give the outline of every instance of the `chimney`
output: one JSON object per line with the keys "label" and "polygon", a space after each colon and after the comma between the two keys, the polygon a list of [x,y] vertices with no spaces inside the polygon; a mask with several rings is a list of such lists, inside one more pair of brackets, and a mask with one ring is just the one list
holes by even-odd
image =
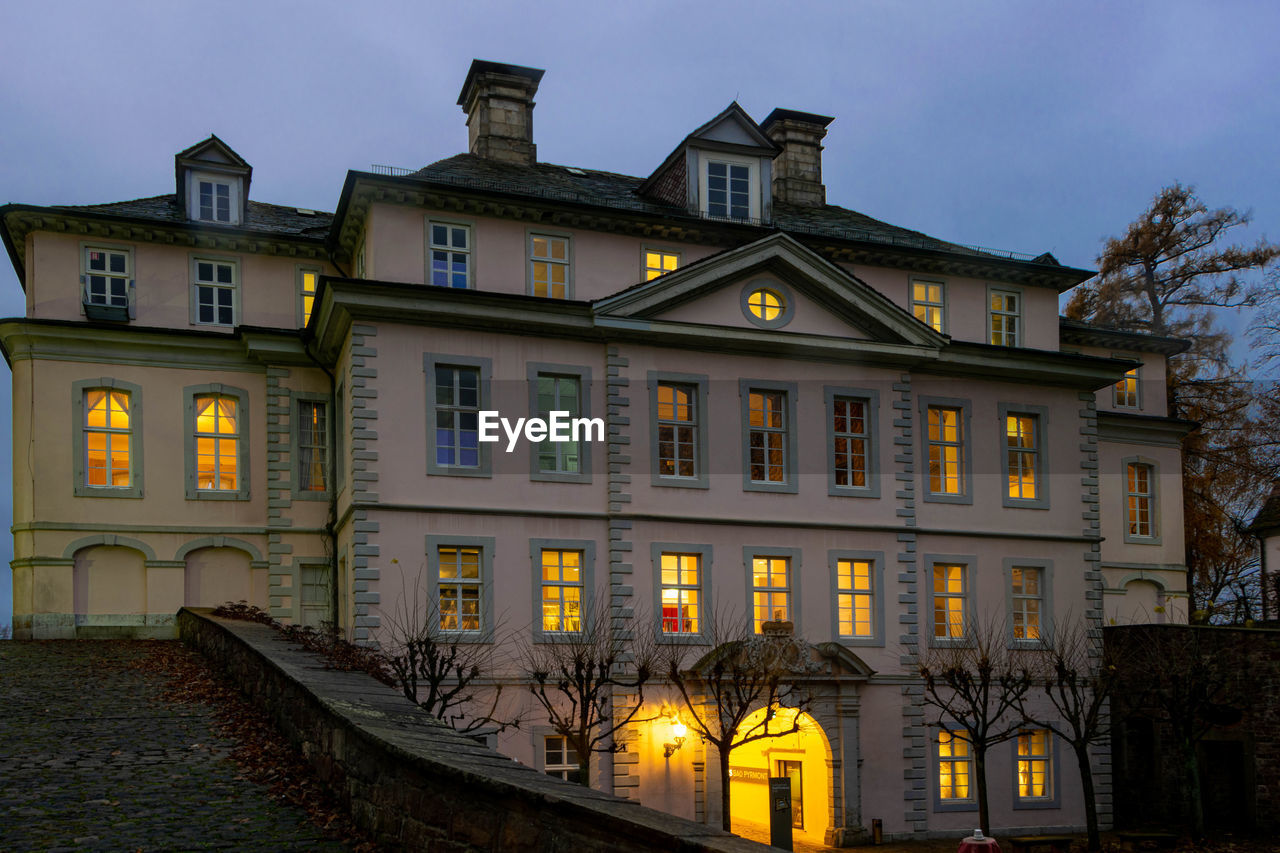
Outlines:
{"label": "chimney", "polygon": [[783,109],[774,109],[761,125],[762,131],[783,150],[773,161],[772,195],[774,200],[802,206],[821,206],[826,204],[825,187],[822,182],[821,159],[822,141],[826,134],[826,127],[835,119],[831,117]]}
{"label": "chimney", "polygon": [[466,111],[469,136],[469,153],[497,161],[533,166],[537,161],[532,129],[533,99],[544,70],[476,59],[472,62],[457,103]]}

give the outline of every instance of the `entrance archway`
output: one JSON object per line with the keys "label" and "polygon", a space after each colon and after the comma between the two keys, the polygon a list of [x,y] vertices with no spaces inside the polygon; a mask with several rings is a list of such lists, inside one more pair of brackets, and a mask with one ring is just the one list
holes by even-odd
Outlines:
{"label": "entrance archway", "polygon": [[[792,776],[793,834],[817,845],[823,844],[830,823],[831,757],[830,745],[820,725],[809,714],[783,708],[770,723],[770,729],[789,729],[798,714],[799,730],[790,734],[756,740],[734,748],[730,760],[731,820],[735,827],[742,821],[767,826],[769,820],[768,781],[769,776]],[[747,732],[764,721],[765,709],[759,709],[745,720],[739,731]]]}

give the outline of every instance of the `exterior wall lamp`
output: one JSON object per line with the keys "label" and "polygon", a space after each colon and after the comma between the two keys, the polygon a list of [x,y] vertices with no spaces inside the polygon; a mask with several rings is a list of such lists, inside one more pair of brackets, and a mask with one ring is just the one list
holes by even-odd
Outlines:
{"label": "exterior wall lamp", "polygon": [[682,723],[677,715],[673,713],[670,718],[673,742],[664,743],[664,758],[670,759],[673,754],[681,748],[686,739],[687,733],[687,727]]}

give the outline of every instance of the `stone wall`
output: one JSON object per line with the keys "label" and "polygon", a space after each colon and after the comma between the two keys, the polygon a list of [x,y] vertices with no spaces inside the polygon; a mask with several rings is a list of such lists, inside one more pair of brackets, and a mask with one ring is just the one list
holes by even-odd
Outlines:
{"label": "stone wall", "polygon": [[362,674],[326,670],[318,657],[286,643],[274,629],[260,624],[214,618],[207,611],[183,609],[178,616],[179,636],[228,674],[250,699],[264,706],[285,734],[298,746],[321,778],[349,808],[357,822],[380,842],[399,848],[457,853],[488,851],[620,851],[679,851],[683,853],[749,853],[773,849],[698,823],[681,819],[542,774],[460,735],[422,712],[399,693]]}
{"label": "stone wall", "polygon": [[[1183,782],[1185,775],[1180,749],[1172,728],[1153,707],[1152,692],[1177,680],[1205,681],[1196,673],[1197,661],[1222,682],[1213,699],[1219,723],[1209,728],[1197,750],[1206,825],[1211,830],[1280,833],[1280,630],[1176,625],[1135,625],[1104,628],[1104,640],[1122,675],[1114,703],[1112,751],[1117,829],[1182,826],[1187,818]],[[1153,665],[1143,658],[1155,652],[1166,655],[1167,663]]]}

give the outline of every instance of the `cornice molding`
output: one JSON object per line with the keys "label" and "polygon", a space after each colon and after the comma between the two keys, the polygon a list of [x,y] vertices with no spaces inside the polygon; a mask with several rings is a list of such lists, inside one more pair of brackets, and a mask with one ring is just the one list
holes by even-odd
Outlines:
{"label": "cornice molding", "polygon": [[1180,448],[1184,437],[1199,426],[1198,422],[1177,418],[1139,415],[1123,413],[1098,411],[1098,436],[1100,440],[1121,443]]}

